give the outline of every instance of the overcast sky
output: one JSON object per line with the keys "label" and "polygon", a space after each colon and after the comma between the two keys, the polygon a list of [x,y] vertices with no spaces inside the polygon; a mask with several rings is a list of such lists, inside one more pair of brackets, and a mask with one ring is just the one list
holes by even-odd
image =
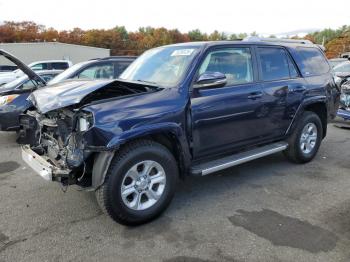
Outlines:
{"label": "overcast sky", "polygon": [[197,28],[204,32],[211,32],[216,29],[220,31],[236,33],[245,32],[250,33],[255,31],[261,34],[277,34],[295,31],[305,32],[315,29],[332,28],[337,28],[345,24],[350,24],[350,0],[334,0],[330,1],[318,0],[292,0],[286,1],[262,0],[258,1],[244,0],[237,1],[231,0],[198,1],[190,0],[129,0],[115,1],[97,0],[92,1],[84,0],[62,0],[58,1],[48,0],[0,0],[0,21],[12,20],[17,21],[29,20],[61,30],[68,30],[78,26],[83,29],[100,28],[110,29],[116,25],[123,25],[130,31],[134,31],[141,27],[149,26],[158,27],[165,27],[169,29],[177,28],[183,32]]}

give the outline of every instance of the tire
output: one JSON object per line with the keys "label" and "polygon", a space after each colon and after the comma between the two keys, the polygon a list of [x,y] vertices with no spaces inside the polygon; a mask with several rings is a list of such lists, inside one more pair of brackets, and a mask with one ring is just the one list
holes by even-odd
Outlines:
{"label": "tire", "polygon": [[[289,146],[284,152],[285,156],[291,161],[297,163],[305,163],[309,162],[314,158],[317,153],[321,143],[323,135],[323,130],[321,121],[318,115],[312,112],[305,111],[298,124],[292,135],[289,137],[288,142]],[[302,147],[302,142],[305,141],[305,136],[302,137],[303,133],[303,130],[311,129],[311,126],[315,130],[317,130],[316,139],[311,138],[313,133],[311,131],[309,135],[311,141],[315,140],[313,148],[309,145],[308,151],[306,145]]]}
{"label": "tire", "polygon": [[[125,145],[116,155],[112,161],[108,170],[104,183],[96,192],[96,197],[101,209],[117,222],[126,225],[139,225],[151,221],[160,215],[169,205],[174,195],[179,174],[177,162],[174,157],[167,148],[160,144],[150,140],[138,140]],[[131,192],[128,196],[129,191]]]}

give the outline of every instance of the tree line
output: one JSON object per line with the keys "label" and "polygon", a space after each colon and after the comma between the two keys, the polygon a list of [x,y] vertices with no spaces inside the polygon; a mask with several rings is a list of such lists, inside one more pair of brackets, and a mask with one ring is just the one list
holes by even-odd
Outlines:
{"label": "tree line", "polygon": [[[195,41],[239,40],[249,36],[259,36],[256,32],[248,34],[246,33],[230,34],[222,32],[216,30],[209,34],[201,32],[199,29],[192,30],[186,33],[181,33],[178,29],[173,29],[146,27],[142,27],[133,32],[128,32],[124,26],[119,26],[109,29],[95,29],[83,30],[79,28],[75,28],[71,30],[65,30],[59,31],[53,28],[49,28],[31,21],[16,22],[12,21],[5,21],[0,27],[0,43],[27,42],[60,42],[64,43],[85,45],[110,49],[112,55],[139,55],[146,50],[155,47],[168,44]],[[326,48],[326,53],[329,58],[340,56],[339,54],[350,50],[350,26],[344,26],[337,29],[326,29],[309,34],[304,38],[308,39],[317,44],[324,44]],[[298,39],[298,36],[290,36],[290,38]],[[276,37],[272,35],[268,37]]]}

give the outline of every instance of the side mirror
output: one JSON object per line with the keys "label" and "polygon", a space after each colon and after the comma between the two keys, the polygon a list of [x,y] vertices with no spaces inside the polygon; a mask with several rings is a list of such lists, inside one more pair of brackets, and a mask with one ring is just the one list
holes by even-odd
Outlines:
{"label": "side mirror", "polygon": [[193,87],[196,88],[216,88],[223,87],[226,85],[227,81],[226,76],[223,74],[219,72],[205,72],[199,76]]}

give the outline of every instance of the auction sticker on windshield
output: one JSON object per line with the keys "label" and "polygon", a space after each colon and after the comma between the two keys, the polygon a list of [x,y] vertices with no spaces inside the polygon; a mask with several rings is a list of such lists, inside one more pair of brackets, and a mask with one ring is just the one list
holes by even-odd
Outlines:
{"label": "auction sticker on windshield", "polygon": [[189,56],[193,53],[194,49],[178,49],[180,50],[176,50],[172,52],[171,56]]}

